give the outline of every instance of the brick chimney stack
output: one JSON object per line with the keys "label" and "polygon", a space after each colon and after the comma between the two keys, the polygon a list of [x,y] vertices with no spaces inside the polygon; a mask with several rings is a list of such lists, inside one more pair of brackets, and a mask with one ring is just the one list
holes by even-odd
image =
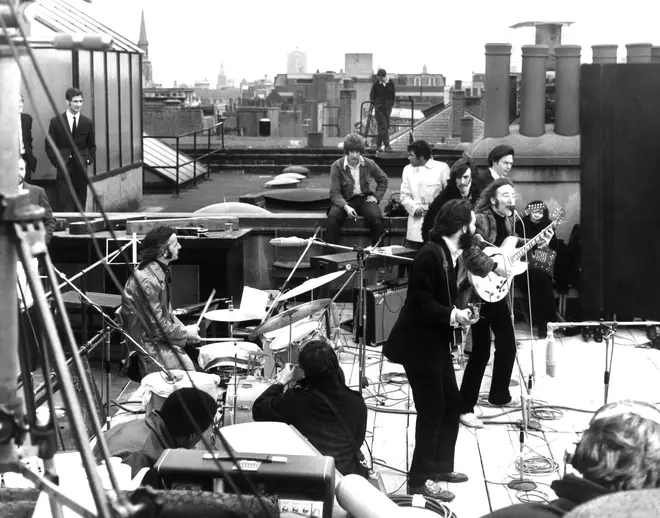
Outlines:
{"label": "brick chimney stack", "polygon": [[465,92],[462,88],[462,81],[456,80],[451,93],[452,111],[452,129],[451,134],[453,138],[459,138],[461,135],[461,119],[464,115],[465,97]]}
{"label": "brick chimney stack", "polygon": [[596,45],[592,45],[593,56],[592,60],[593,64],[600,64],[617,63],[617,50],[618,46],[610,44],[598,44]]}
{"label": "brick chimney stack", "polygon": [[511,49],[511,43],[487,43],[485,47],[486,64],[485,69],[485,83],[484,138],[492,137],[496,138],[508,136],[509,132],[509,117],[508,112],[510,95],[509,84]]}
{"label": "brick chimney stack", "polygon": [[634,43],[632,44],[626,44],[627,54],[627,63],[651,63],[652,43]]}
{"label": "brick chimney stack", "polygon": [[579,92],[580,58],[581,47],[576,45],[560,45],[555,48],[556,63],[555,92],[556,101],[555,106],[555,133],[564,136],[573,136],[579,134]]}
{"label": "brick chimney stack", "polygon": [[522,135],[530,137],[537,137],[545,134],[545,109],[546,87],[546,63],[548,55],[548,45],[523,45],[522,50],[522,85],[520,131]]}

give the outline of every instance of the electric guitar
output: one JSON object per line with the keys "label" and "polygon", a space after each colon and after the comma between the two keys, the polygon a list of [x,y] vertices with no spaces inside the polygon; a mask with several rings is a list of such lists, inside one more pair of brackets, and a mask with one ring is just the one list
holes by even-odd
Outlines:
{"label": "electric guitar", "polygon": [[509,292],[513,277],[526,271],[528,264],[521,260],[541,240],[541,236],[550,228],[554,228],[563,222],[565,211],[560,208],[554,211],[552,217],[553,221],[545,228],[521,247],[515,248],[518,240],[516,236],[508,236],[499,247],[490,246],[485,248],[483,252],[504,267],[507,276],[503,277],[491,271],[486,277],[482,277],[468,273],[470,281],[478,295],[486,302],[496,302],[502,300]]}

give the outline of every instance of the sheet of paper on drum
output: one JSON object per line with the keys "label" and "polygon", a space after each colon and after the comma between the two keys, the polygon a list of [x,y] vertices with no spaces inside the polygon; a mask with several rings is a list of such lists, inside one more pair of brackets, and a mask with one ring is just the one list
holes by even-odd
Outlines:
{"label": "sheet of paper on drum", "polygon": [[268,302],[269,296],[268,292],[245,286],[242,293],[240,309],[245,312],[255,316],[255,319],[260,319],[264,317],[266,313],[266,307]]}

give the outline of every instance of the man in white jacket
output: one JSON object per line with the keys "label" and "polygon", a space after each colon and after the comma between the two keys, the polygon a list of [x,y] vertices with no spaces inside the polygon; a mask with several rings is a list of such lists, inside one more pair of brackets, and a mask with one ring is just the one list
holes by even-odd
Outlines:
{"label": "man in white jacket", "polygon": [[430,146],[425,140],[418,140],[407,146],[409,165],[404,168],[402,175],[402,181],[400,193],[401,202],[408,213],[407,233],[404,247],[418,250],[423,246],[422,231],[422,223],[429,206],[433,200],[445,186],[449,178],[450,169],[446,163],[437,161],[433,159]]}

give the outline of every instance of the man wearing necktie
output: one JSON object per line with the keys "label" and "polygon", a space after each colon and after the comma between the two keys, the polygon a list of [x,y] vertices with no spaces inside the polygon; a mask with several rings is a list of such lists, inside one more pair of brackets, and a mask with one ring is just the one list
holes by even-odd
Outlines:
{"label": "man wearing necktie", "polygon": [[[87,166],[93,163],[96,150],[94,124],[90,119],[81,114],[83,103],[83,94],[78,88],[68,88],[65,95],[68,107],[65,113],[51,119],[49,127],[49,134],[53,140],[56,148],[60,151],[73,185],[76,196],[84,209],[86,208],[87,194]],[[77,210],[72,196],[68,188],[65,178],[66,172],[61,169],[57,161],[54,150],[46,140],[46,152],[50,161],[57,169],[56,183],[57,193],[57,201],[56,206],[58,211],[72,212]],[[82,158],[82,164],[77,163],[71,143],[72,139]]]}

